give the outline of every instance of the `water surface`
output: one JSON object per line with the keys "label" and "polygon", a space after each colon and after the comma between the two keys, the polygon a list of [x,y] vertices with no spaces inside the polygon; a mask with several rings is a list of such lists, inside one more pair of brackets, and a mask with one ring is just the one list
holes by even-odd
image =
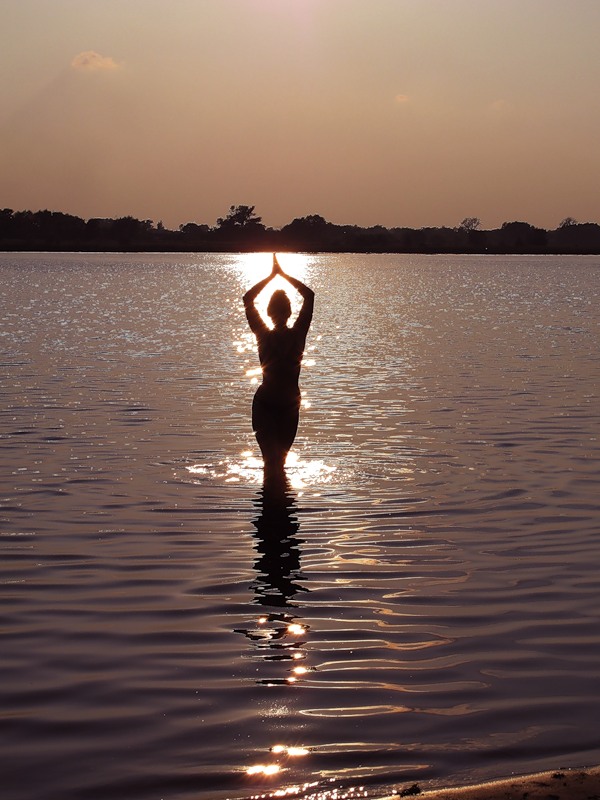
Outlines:
{"label": "water surface", "polygon": [[1,254],[0,258],[2,413],[0,417],[1,771],[6,800],[249,798],[254,795],[315,798],[336,787],[375,798],[386,787],[429,781],[445,784],[599,762],[600,594],[598,590],[600,262],[599,258],[431,256],[281,256],[282,265],[306,280],[318,293],[302,376],[304,404],[286,498],[265,498],[249,416],[258,359],[241,307],[241,294],[270,268],[268,255]]}

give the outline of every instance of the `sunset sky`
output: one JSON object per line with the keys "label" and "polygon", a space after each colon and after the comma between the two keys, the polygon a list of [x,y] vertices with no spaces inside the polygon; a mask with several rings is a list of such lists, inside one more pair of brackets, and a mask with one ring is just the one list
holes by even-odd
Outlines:
{"label": "sunset sky", "polygon": [[60,210],[86,217],[131,215],[175,227],[190,220],[212,224],[233,204],[253,204],[267,225],[278,227],[299,216],[316,213],[335,223],[420,227],[458,224],[465,216],[478,216],[487,229],[515,219],[552,229],[568,214],[582,221],[600,221],[600,0],[1,0],[0,11],[0,208]]}

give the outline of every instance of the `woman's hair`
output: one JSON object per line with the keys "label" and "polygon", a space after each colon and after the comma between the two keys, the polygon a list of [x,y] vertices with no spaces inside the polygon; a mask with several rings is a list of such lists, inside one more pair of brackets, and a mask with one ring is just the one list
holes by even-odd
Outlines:
{"label": "woman's hair", "polygon": [[275,291],[270,298],[267,308],[268,315],[273,319],[278,316],[285,316],[286,320],[291,314],[291,306],[290,301],[286,292],[280,289]]}

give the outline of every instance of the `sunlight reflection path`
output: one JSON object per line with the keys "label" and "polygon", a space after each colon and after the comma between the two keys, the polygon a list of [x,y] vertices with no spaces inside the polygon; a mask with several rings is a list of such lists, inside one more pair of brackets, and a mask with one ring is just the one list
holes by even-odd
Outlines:
{"label": "sunlight reflection path", "polygon": [[[263,463],[261,458],[256,456],[251,450],[245,450],[240,455],[239,460],[225,459],[215,464],[205,463],[197,463],[186,467],[187,471],[199,480],[221,480],[227,483],[245,483],[249,485],[261,485],[263,481]],[[286,474],[291,487],[297,490],[312,486],[330,483],[335,480],[336,467],[328,465],[324,461],[316,459],[302,459],[298,453],[289,452],[286,462]]]}
{"label": "sunlight reflection path", "polygon": [[[245,291],[253,285],[270,274],[272,265],[272,253],[242,253],[237,256],[234,266],[237,270]],[[287,281],[277,275],[256,298],[256,307],[268,326],[272,328],[272,323],[266,312],[268,301],[275,290],[284,290],[290,299],[292,310],[292,324],[302,305],[302,299],[298,292],[293,289]],[[306,283],[308,269],[315,256],[293,253],[278,254],[279,263],[285,272]]]}
{"label": "sunlight reflection path", "polygon": [[[234,265],[245,282],[250,286],[270,273],[272,266],[272,253],[244,253],[236,254]],[[296,253],[277,253],[278,260],[285,272],[300,280],[305,281],[308,267],[314,260],[314,256]]]}
{"label": "sunlight reflection path", "polygon": [[[296,593],[303,591],[300,557],[302,540],[296,537],[299,524],[294,512],[293,495],[285,494],[285,501],[270,496],[263,483],[263,461],[250,448],[240,453],[239,458],[225,458],[217,464],[193,464],[186,468],[196,481],[216,480],[264,487],[259,496],[255,541],[257,577],[252,585],[256,601],[263,609],[235,632],[244,634],[253,644],[258,674],[252,680],[272,691],[273,687],[297,687],[308,679],[316,668],[308,663],[307,642],[311,626],[294,614]],[[366,796],[363,787],[350,787],[338,793],[337,780],[292,783],[300,777],[292,764],[312,755],[312,748],[299,741],[276,744],[256,756],[256,762],[243,768],[248,779],[261,785],[262,792],[252,798],[280,797],[317,798],[321,800]],[[287,484],[300,497],[305,489],[317,490],[321,485],[340,481],[341,477],[336,468],[319,459],[305,459],[297,452],[289,452],[285,463]],[[239,254],[235,263],[243,291],[270,274],[271,254]],[[257,345],[254,335],[245,328],[235,332],[233,345],[244,362],[245,378],[255,385],[261,381],[262,371],[257,362]],[[273,327],[265,309],[274,290],[283,289],[291,300],[292,324],[302,305],[302,297],[284,280],[276,276],[256,299],[256,307],[268,326]],[[308,281],[308,267],[315,257],[296,254],[283,254],[278,257],[284,271],[303,281]],[[316,344],[307,347],[303,364],[306,369],[315,366]],[[284,713],[281,703],[276,703],[272,714]],[[303,391],[302,404],[306,409],[311,405]]]}

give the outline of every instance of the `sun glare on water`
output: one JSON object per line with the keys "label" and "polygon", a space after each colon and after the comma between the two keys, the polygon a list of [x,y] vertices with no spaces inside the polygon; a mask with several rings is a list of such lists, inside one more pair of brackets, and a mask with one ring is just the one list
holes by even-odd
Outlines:
{"label": "sun glare on water", "polygon": [[[272,268],[272,253],[241,253],[236,256],[235,266],[246,283],[248,288],[260,280],[268,276]],[[292,253],[276,254],[283,271],[298,279],[305,281],[308,266],[313,257],[304,254]]]}
{"label": "sun glare on water", "polygon": [[[225,459],[215,464],[194,464],[186,467],[187,471],[197,480],[221,480],[227,483],[244,483],[254,485],[260,485],[263,480],[263,461],[250,450],[244,450],[237,459]],[[309,487],[313,488],[333,481],[337,469],[318,459],[302,459],[296,452],[289,452],[286,462],[286,472],[289,483],[292,488],[299,490]]]}
{"label": "sun glare on water", "polygon": [[[234,265],[238,270],[245,291],[262,279],[268,277],[272,268],[272,253],[240,253]],[[302,300],[299,294],[292,288],[288,282],[277,275],[256,298],[256,307],[268,326],[272,326],[266,310],[270,298],[274,291],[281,289],[285,291],[290,299],[293,317],[297,316],[302,304]],[[278,260],[284,272],[304,282],[306,281],[308,268],[313,257],[308,255],[293,253],[278,254]]]}

